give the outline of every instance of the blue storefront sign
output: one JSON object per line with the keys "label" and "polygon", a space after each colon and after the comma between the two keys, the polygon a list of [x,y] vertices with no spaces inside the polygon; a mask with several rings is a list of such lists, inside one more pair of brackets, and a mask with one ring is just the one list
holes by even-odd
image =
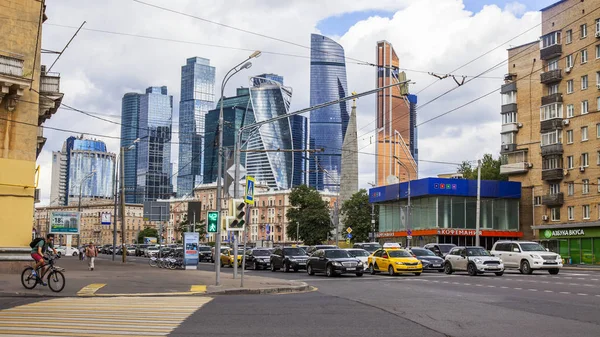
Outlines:
{"label": "blue storefront sign", "polygon": [[198,253],[199,237],[199,233],[195,232],[185,232],[184,235],[184,263],[185,269],[197,269],[197,266],[199,257]]}

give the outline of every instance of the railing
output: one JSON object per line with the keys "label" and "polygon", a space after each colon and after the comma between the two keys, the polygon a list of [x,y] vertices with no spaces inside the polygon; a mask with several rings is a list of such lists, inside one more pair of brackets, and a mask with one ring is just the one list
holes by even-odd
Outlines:
{"label": "railing", "polygon": [[507,154],[502,154],[501,159],[500,174],[513,174],[526,172],[529,168],[529,163],[527,163],[527,151],[518,151],[513,153]]}
{"label": "railing", "polygon": [[546,60],[554,58],[561,55],[562,53],[562,45],[560,44],[555,44],[548,47],[544,48],[540,50],[540,57],[542,60]]}
{"label": "railing", "polygon": [[555,69],[557,70],[552,70],[541,73],[540,78],[542,83],[549,83],[556,82],[562,80],[562,70],[560,69]]}
{"label": "railing", "polygon": [[561,191],[560,193],[550,194],[542,196],[542,204],[548,206],[552,207],[553,206],[562,206],[564,202],[564,195]]}
{"label": "railing", "polygon": [[59,93],[60,87],[60,74],[58,73],[43,73],[40,77],[40,92],[45,93]]}
{"label": "railing", "polygon": [[541,99],[541,106],[546,105],[554,103],[561,103],[563,102],[563,98],[562,93],[561,93],[550,94],[552,95],[543,96]]}
{"label": "railing", "polygon": [[548,181],[557,180],[562,180],[564,177],[564,173],[562,168],[557,168],[553,169],[543,169],[542,172],[542,180]]}
{"label": "railing", "polygon": [[2,55],[0,55],[0,74],[4,74],[12,76],[23,77],[23,68],[24,60],[18,58]]}
{"label": "railing", "polygon": [[552,144],[541,146],[541,148],[542,156],[553,155],[562,155],[563,153],[563,147],[562,143],[555,143],[557,144]]}

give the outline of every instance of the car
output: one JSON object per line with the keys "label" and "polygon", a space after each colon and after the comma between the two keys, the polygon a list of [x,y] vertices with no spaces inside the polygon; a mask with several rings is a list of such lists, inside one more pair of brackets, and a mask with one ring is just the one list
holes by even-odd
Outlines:
{"label": "car", "polygon": [[[211,247],[211,263],[214,263],[215,261],[215,255],[216,257],[215,251],[215,247]],[[225,245],[222,245],[220,248],[222,254],[225,250],[231,249],[231,248]]]}
{"label": "car", "polygon": [[421,261],[423,266],[423,270],[436,270],[439,272],[444,272],[444,264],[445,260],[442,258],[437,256],[430,250],[423,248],[414,247],[409,249],[409,252],[416,258]]}
{"label": "car", "polygon": [[58,257],[63,256],[78,256],[79,254],[79,250],[76,248],[72,247],[58,246],[58,245],[54,247],[56,249]]}
{"label": "car", "polygon": [[150,245],[148,244],[140,244],[136,246],[135,252],[135,256],[143,256],[144,254],[144,249],[145,249]]}
{"label": "car", "polygon": [[421,275],[422,271],[422,265],[420,261],[411,255],[411,253],[406,250],[397,248],[383,248],[376,251],[368,257],[368,267],[371,274],[374,275],[380,272],[386,272],[391,276],[404,273],[412,273],[417,276]]}
{"label": "car", "polygon": [[270,266],[270,260],[271,250],[264,248],[256,248],[246,251],[245,264],[246,269],[250,268],[255,270],[262,269],[268,269]]}
{"label": "car", "polygon": [[442,258],[444,258],[452,248],[457,247],[455,246],[457,245],[453,244],[432,243],[426,244],[423,248],[431,250],[434,254]]}
{"label": "car", "polygon": [[349,248],[345,249],[351,256],[357,259],[362,262],[366,266],[368,263],[368,258],[370,254],[367,250],[363,249],[355,248]]}
{"label": "car", "polygon": [[145,249],[145,253],[144,256],[149,258],[155,256],[157,256],[159,251],[159,248],[155,246],[150,246]]}
{"label": "car", "polygon": [[134,246],[127,246],[126,249],[126,255],[131,256],[135,255],[136,249],[136,247]]}
{"label": "car", "polygon": [[561,255],[550,252],[538,243],[526,241],[497,241],[492,248],[491,255],[499,257],[503,261],[505,269],[517,269],[524,274],[531,274],[536,270],[547,270],[550,274],[554,275],[558,274],[563,265]]}
{"label": "car", "polygon": [[212,251],[210,246],[198,246],[199,258],[199,262],[205,261],[209,262],[212,261]]}
{"label": "car", "polygon": [[375,242],[365,242],[361,243],[355,243],[352,248],[363,249],[369,252],[370,253],[372,253],[378,249],[382,248],[382,247],[379,243]]}
{"label": "car", "polygon": [[483,247],[475,246],[459,246],[452,248],[445,258],[444,267],[445,274],[451,274],[457,271],[467,271],[470,276],[475,276],[479,274],[489,273],[493,273],[498,276],[502,276],[504,272],[504,267],[503,262],[500,258],[490,255]]}
{"label": "car", "polygon": [[282,269],[286,272],[293,270],[297,272],[300,269],[306,269],[306,264],[308,257],[307,253],[303,249],[296,247],[285,247],[281,248],[276,248],[271,254],[270,259],[271,271],[275,272],[280,269]]}
{"label": "car", "polygon": [[359,277],[363,276],[364,270],[364,264],[358,259],[352,256],[346,249],[320,249],[315,251],[307,261],[307,273],[312,276],[319,272],[324,272],[329,277],[343,274],[352,273]]}
{"label": "car", "polygon": [[[221,249],[221,254],[220,261],[221,267],[227,266],[232,267],[234,266],[234,253],[233,249],[229,248],[223,248],[225,249]],[[240,268],[242,264],[243,253],[242,255],[241,253],[241,249],[239,252],[238,250],[237,260],[237,264]]]}
{"label": "car", "polygon": [[308,248],[308,250],[305,250],[308,255],[310,255],[315,251],[321,249],[335,249],[340,248],[334,245],[313,245]]}

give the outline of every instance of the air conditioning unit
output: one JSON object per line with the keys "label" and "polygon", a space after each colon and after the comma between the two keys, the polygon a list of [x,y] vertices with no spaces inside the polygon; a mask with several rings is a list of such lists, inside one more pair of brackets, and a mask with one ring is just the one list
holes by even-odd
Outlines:
{"label": "air conditioning unit", "polygon": [[600,31],[597,31],[595,34],[596,39],[597,38],[600,38]]}
{"label": "air conditioning unit", "polygon": [[565,119],[564,121],[563,119],[563,124],[565,125],[569,125],[570,121],[569,119]]}
{"label": "air conditioning unit", "polygon": [[584,172],[585,171],[585,167],[584,166],[580,166],[579,170],[581,171],[579,172]]}
{"label": "air conditioning unit", "polygon": [[570,73],[572,69],[572,67],[569,67],[565,68],[565,73]]}
{"label": "air conditioning unit", "polygon": [[518,128],[522,128],[523,126],[523,124],[522,123],[518,123],[517,126]]}
{"label": "air conditioning unit", "polygon": [[548,219],[549,219],[547,215],[543,215],[542,218],[543,221],[548,221]]}
{"label": "air conditioning unit", "polygon": [[528,163],[526,164],[528,168],[533,168],[533,164],[532,163]]}

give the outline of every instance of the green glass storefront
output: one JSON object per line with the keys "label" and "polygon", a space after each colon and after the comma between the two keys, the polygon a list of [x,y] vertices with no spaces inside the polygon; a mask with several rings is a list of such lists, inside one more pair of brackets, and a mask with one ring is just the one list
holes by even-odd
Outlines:
{"label": "green glass storefront", "polygon": [[575,227],[573,228],[557,228],[539,229],[539,233],[540,243],[551,251],[560,254],[567,264],[581,264],[600,265],[600,227],[583,227],[579,228]]}

